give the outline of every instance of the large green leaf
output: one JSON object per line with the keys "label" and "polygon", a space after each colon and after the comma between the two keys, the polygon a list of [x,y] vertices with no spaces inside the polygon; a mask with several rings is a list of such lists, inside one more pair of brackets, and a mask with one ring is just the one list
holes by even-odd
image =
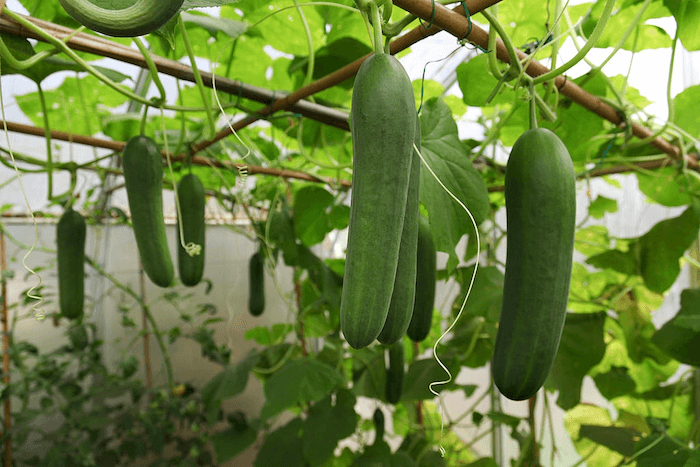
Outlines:
{"label": "large green leaf", "polygon": [[304,422],[304,431],[302,437],[304,456],[311,466],[321,466],[332,455],[339,441],[353,434],[356,428],[358,416],[354,409],[356,400],[352,392],[346,389],[341,389],[336,394],[334,404],[330,395],[315,404],[310,408],[308,417]]}
{"label": "large green leaf", "polygon": [[637,460],[637,467],[682,466],[686,463],[690,455],[690,450],[687,448],[680,448],[677,442],[674,441],[664,434],[656,434],[641,439],[636,443],[635,452],[639,453]]}
{"label": "large green leaf", "polygon": [[700,21],[700,0],[664,0],[664,4],[671,12],[676,20],[678,31],[678,35],[683,46],[690,51],[700,50],[700,30],[696,27]]}
{"label": "large green leaf", "polygon": [[578,314],[568,313],[558,351],[547,381],[547,387],[559,390],[557,405],[566,410],[579,404],[583,379],[591,368],[601,361],[605,353],[604,330],[605,312],[598,313]]}
{"label": "large green leaf", "polygon": [[[465,145],[459,140],[457,126],[447,105],[441,99],[431,99],[424,104],[421,118],[422,136],[422,154],[427,164],[447,188],[469,209],[477,225],[484,220],[489,210],[488,195],[483,179],[471,162]],[[455,251],[456,246],[464,235],[474,231],[468,213],[444,190],[424,165],[421,169],[420,186],[420,199],[429,212],[431,226],[437,250],[449,253],[452,266],[458,264],[458,258]]]}
{"label": "large green leaf", "polygon": [[579,435],[582,438],[588,438],[596,443],[611,449],[628,457],[633,455],[635,451],[635,444],[640,435],[639,431],[626,427],[605,426],[591,425],[581,425]]}
{"label": "large green leaf", "polygon": [[686,289],[681,292],[680,308],[675,316],[653,335],[652,342],[678,361],[695,366],[700,366],[700,322],[700,289]]}
{"label": "large green leaf", "polygon": [[202,389],[202,398],[208,412],[218,411],[221,401],[235,396],[244,391],[247,384],[249,373],[258,361],[260,356],[257,352],[253,351],[243,360],[235,365],[226,367],[222,372],[212,378]]}
{"label": "large green leaf", "polygon": [[306,464],[303,453],[303,444],[301,441],[301,436],[303,428],[303,421],[299,418],[294,418],[284,426],[268,434],[265,438],[253,466],[258,467],[284,466],[287,467],[305,467]]}
{"label": "large green leaf", "polygon": [[329,394],[343,381],[337,370],[323,363],[311,358],[303,358],[289,361],[266,381],[264,389],[266,400],[261,412],[261,419],[268,419],[293,406],[300,403],[316,402]]}
{"label": "large green leaf", "polygon": [[327,233],[332,230],[329,223],[327,212],[333,201],[333,197],[330,192],[319,186],[308,186],[297,191],[294,204],[294,224],[298,238],[308,247],[323,241]]}

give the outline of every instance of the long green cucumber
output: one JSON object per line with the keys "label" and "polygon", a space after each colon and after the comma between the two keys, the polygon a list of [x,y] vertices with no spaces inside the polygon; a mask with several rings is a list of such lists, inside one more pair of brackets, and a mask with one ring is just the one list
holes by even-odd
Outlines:
{"label": "long green cucumber", "polygon": [[410,79],[399,61],[387,54],[375,53],[363,62],[355,78],[352,100],[351,121],[353,144],[353,180],[347,251],[340,314],[341,331],[351,347],[358,349],[365,347],[377,338],[385,323],[394,286],[407,199],[416,122],[415,100]]}
{"label": "long green cucumber", "polygon": [[261,251],[257,250],[251,257],[249,261],[249,293],[248,308],[251,315],[255,316],[259,316],[263,313],[265,308],[264,267],[264,257]]}
{"label": "long green cucumber", "polygon": [[86,232],[86,222],[82,215],[69,207],[63,214],[57,224],[56,231],[58,270],[58,280],[59,302],[61,314],[68,319],[78,319],[83,315],[84,299],[84,256]]}
{"label": "long green cucumber", "polygon": [[152,282],[161,287],[168,287],[173,283],[174,275],[174,268],[167,242],[163,211],[162,192],[163,164],[161,154],[156,144],[152,139],[145,136],[135,136],[128,141],[122,153],[122,165],[134,233],[138,249],[145,272]]}
{"label": "long green cucumber", "polygon": [[523,400],[534,396],[546,380],[557,352],[565,320],[571,276],[576,212],[575,173],[571,158],[565,146],[553,132],[542,128],[526,131],[516,142],[508,159],[505,178],[505,194],[507,218],[507,249],[502,308],[492,364],[492,370],[495,383],[503,395],[512,400]]}
{"label": "long green cucumber", "polygon": [[431,327],[434,305],[437,276],[436,259],[436,250],[431,231],[429,221],[426,217],[420,215],[418,233],[417,252],[416,291],[412,318],[407,331],[409,338],[415,342],[421,342],[428,336]]}
{"label": "long green cucumber", "polygon": [[177,14],[185,0],[58,0],[66,12],[76,21],[90,29],[113,37],[133,37],[148,34],[157,30],[163,26]]}
{"label": "long green cucumber", "polygon": [[404,349],[403,342],[399,341],[390,346],[388,350],[389,358],[389,364],[386,377],[386,400],[392,404],[397,404],[401,397],[403,389],[404,370]]}
{"label": "long green cucumber", "polygon": [[[405,214],[394,287],[385,323],[377,339],[381,343],[389,345],[399,341],[405,335],[413,314],[416,291],[417,249],[419,208],[419,187],[421,164],[418,154],[414,149],[412,158]],[[421,138],[420,118],[416,118],[416,125],[415,144],[420,150]]]}
{"label": "long green cucumber", "polygon": [[178,268],[181,281],[185,286],[195,286],[202,280],[204,266],[205,226],[205,193],[203,185],[197,176],[193,174],[187,174],[182,177],[177,186],[177,195],[179,199],[185,246],[191,243],[202,246],[200,251],[192,257],[182,246],[178,221],[177,235],[178,255]]}

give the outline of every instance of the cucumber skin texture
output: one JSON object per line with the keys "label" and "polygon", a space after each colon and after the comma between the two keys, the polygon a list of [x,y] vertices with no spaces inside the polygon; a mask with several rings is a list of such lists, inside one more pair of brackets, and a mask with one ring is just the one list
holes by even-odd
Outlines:
{"label": "cucumber skin texture", "polygon": [[436,262],[437,258],[436,250],[428,219],[420,215],[419,224],[417,250],[416,290],[413,314],[407,333],[408,337],[415,342],[422,342],[429,334],[433,317],[437,274]]}
{"label": "cucumber skin texture", "polygon": [[174,269],[168,246],[163,213],[162,190],[163,167],[161,154],[155,142],[150,138],[143,136],[135,136],[128,141],[122,153],[122,165],[134,233],[138,249],[145,272],[152,282],[161,287],[168,287],[173,283],[174,275]]}
{"label": "cucumber skin texture", "polygon": [[258,251],[252,255],[249,262],[249,296],[248,307],[249,311],[252,316],[259,316],[264,312],[265,306],[264,277],[264,258],[261,252]]}
{"label": "cucumber skin texture", "polygon": [[392,404],[397,404],[401,397],[403,387],[404,369],[404,349],[403,342],[399,341],[394,344],[388,349],[389,357],[389,366],[387,370],[386,381],[386,400]]}
{"label": "cucumber skin texture", "polygon": [[181,245],[179,223],[177,228],[178,262],[178,268],[181,281],[185,286],[196,286],[201,280],[203,275],[205,247],[205,193],[203,185],[197,176],[193,174],[187,174],[181,178],[177,186],[177,191],[182,217],[182,226],[185,244],[192,243],[199,244],[202,248],[199,255],[190,256]]}
{"label": "cucumber skin texture", "polygon": [[[377,339],[382,344],[389,345],[399,341],[405,335],[413,315],[416,289],[417,250],[419,207],[419,188],[421,161],[417,153],[414,149],[412,153],[408,193],[396,274],[392,295],[385,323]],[[420,119],[416,117],[416,132],[414,141],[416,146],[420,149],[421,139]]]}
{"label": "cucumber skin texture", "polygon": [[62,215],[57,225],[56,231],[58,271],[59,306],[62,316],[74,320],[79,318],[83,315],[84,303],[84,256],[86,232],[86,222],[81,214],[69,208]]}
{"label": "cucumber skin texture", "polygon": [[178,13],[185,0],[139,0],[132,6],[120,9],[111,9],[102,7],[89,0],[57,0],[68,14],[79,23],[95,31],[114,37],[134,37],[148,34],[157,30],[163,26]]}
{"label": "cucumber skin texture", "polygon": [[415,99],[410,79],[399,61],[386,53],[372,54],[363,62],[355,78],[351,111],[353,147],[353,181],[346,261],[340,311],[341,330],[350,346],[356,349],[364,348],[377,338],[385,323],[394,285],[407,198],[416,122]]}
{"label": "cucumber skin texture", "polygon": [[495,384],[504,396],[512,400],[525,400],[535,395],[548,376],[558,349],[565,321],[572,267],[576,208],[575,173],[571,158],[565,146],[553,132],[543,128],[527,131],[516,141],[507,164],[505,180],[505,192],[507,219],[507,249],[502,308],[493,357],[492,371]]}

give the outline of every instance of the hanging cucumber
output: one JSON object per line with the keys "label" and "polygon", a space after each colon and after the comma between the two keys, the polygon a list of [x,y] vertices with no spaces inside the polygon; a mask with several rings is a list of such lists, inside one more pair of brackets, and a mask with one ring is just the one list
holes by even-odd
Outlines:
{"label": "hanging cucumber", "polygon": [[377,338],[385,323],[394,286],[407,199],[416,123],[415,99],[410,79],[398,60],[386,53],[375,53],[363,62],[355,78],[352,100],[351,121],[353,144],[353,184],[344,280],[341,300],[340,323],[344,337],[351,347],[358,349],[365,347]]}
{"label": "hanging cucumber", "polygon": [[63,214],[57,224],[56,230],[58,273],[58,282],[59,302],[61,314],[65,317],[72,320],[78,319],[83,315],[84,297],[84,273],[86,226],[85,220],[82,215],[69,207]]}
{"label": "hanging cucumber", "polygon": [[148,34],[157,30],[163,26],[177,14],[185,0],[137,0],[126,3],[122,0],[123,7],[118,9],[104,7],[118,3],[113,0],[58,0],[66,12],[76,21],[90,29],[114,37],[133,37]]}
{"label": "hanging cucumber", "polygon": [[403,388],[404,370],[404,349],[403,342],[399,341],[390,346],[388,350],[389,358],[389,366],[387,370],[386,381],[386,400],[392,404],[397,404],[401,397]]}
{"label": "hanging cucumber", "polygon": [[561,140],[550,130],[540,128],[527,131],[517,140],[508,159],[505,178],[505,194],[507,218],[507,251],[502,308],[493,357],[492,370],[495,383],[503,395],[512,400],[523,400],[534,396],[546,380],[557,352],[565,320],[571,276],[574,239],[576,202],[574,169],[570,155]]}
{"label": "hanging cucumber", "polygon": [[429,334],[432,322],[437,277],[436,260],[436,249],[432,236],[428,219],[420,215],[418,232],[417,251],[416,292],[413,313],[407,334],[413,342],[422,342]]}
{"label": "hanging cucumber", "polygon": [[179,226],[181,221],[178,220],[177,236],[178,254],[178,266],[180,278],[183,284],[187,286],[196,286],[201,280],[203,275],[204,261],[205,227],[205,193],[203,185],[197,176],[193,174],[187,174],[182,177],[177,186],[177,195],[179,199],[183,234],[185,245],[200,245],[201,247],[195,255],[190,255],[182,246]]}
{"label": "hanging cucumber", "polygon": [[264,257],[260,249],[251,256],[249,263],[249,293],[248,308],[251,315],[255,316],[259,316],[263,313],[265,308],[264,267]]}
{"label": "hanging cucumber", "polygon": [[162,187],[163,168],[161,154],[156,144],[152,139],[145,136],[135,136],[128,141],[122,153],[122,165],[134,233],[138,249],[145,272],[152,282],[161,287],[168,287],[173,283],[174,275],[174,269],[167,242],[163,212]]}
{"label": "hanging cucumber", "polygon": [[[413,314],[416,289],[417,247],[419,208],[419,187],[421,163],[418,153],[414,149],[412,158],[405,214],[394,287],[385,323],[377,339],[381,343],[389,345],[399,341],[405,335]],[[421,134],[420,119],[416,118],[415,146],[419,148],[421,143]]]}

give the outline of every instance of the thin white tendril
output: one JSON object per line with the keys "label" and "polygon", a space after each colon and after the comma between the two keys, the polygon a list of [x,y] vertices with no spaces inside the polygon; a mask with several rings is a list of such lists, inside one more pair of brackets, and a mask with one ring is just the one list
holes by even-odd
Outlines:
{"label": "thin white tendril", "polygon": [[36,247],[38,242],[38,227],[35,216],[33,214],[14,156],[10,143],[9,132],[7,128],[3,97],[2,93],[1,78],[0,79],[0,111],[2,115],[3,127],[7,143],[8,151],[12,161],[24,200],[33,223],[35,232],[35,236],[33,244],[23,257],[22,262],[23,267],[32,275],[38,278],[38,283],[30,288],[26,294],[27,296],[35,301],[31,307],[37,321],[43,321],[46,317],[45,311],[40,307],[44,300],[41,296],[34,294],[34,291],[42,285],[42,277],[38,274],[26,264],[26,260]]}
{"label": "thin white tendril", "polygon": [[[227,115],[219,98],[216,86],[216,71],[222,52],[234,43],[236,39],[232,39],[229,43],[222,48],[212,66],[212,91],[216,102],[223,116]],[[241,187],[245,186],[249,173],[249,169],[247,164],[242,165],[237,167],[240,183],[236,183]],[[243,162],[249,156],[251,152],[250,148],[240,137],[233,127],[229,118],[226,118],[226,123],[232,133],[247,150],[246,154],[242,158]]]}
{"label": "thin white tendril", "polygon": [[177,222],[180,235],[180,243],[183,248],[190,257],[200,255],[202,250],[202,245],[191,242],[185,244],[185,239],[183,227],[183,221],[180,203],[171,162],[167,136],[164,118],[164,111],[162,106],[160,107],[161,117],[161,130],[163,134],[164,146],[166,154],[166,158],[170,174],[171,182],[173,185],[173,191],[175,196],[175,200],[178,222]]}
{"label": "thin white tendril", "polygon": [[448,375],[448,379],[441,381],[434,381],[429,384],[429,389],[432,394],[439,398],[441,424],[440,445],[439,449],[443,458],[445,454],[445,450],[442,445],[442,441],[444,434],[444,416],[445,408],[443,399],[441,393],[436,392],[433,388],[435,386],[449,384],[452,380],[452,374],[439,358],[437,351],[437,347],[441,341],[453,328],[462,315],[473,286],[478,268],[478,259],[480,255],[480,239],[478,233],[478,227],[472,214],[469,210],[443,183],[428,164],[414,143],[414,148],[417,152],[422,162],[431,174],[446,193],[453,198],[468,215],[474,228],[477,244],[476,261],[466,296],[455,319],[451,324],[436,341],[433,347],[434,358],[440,366]]}

